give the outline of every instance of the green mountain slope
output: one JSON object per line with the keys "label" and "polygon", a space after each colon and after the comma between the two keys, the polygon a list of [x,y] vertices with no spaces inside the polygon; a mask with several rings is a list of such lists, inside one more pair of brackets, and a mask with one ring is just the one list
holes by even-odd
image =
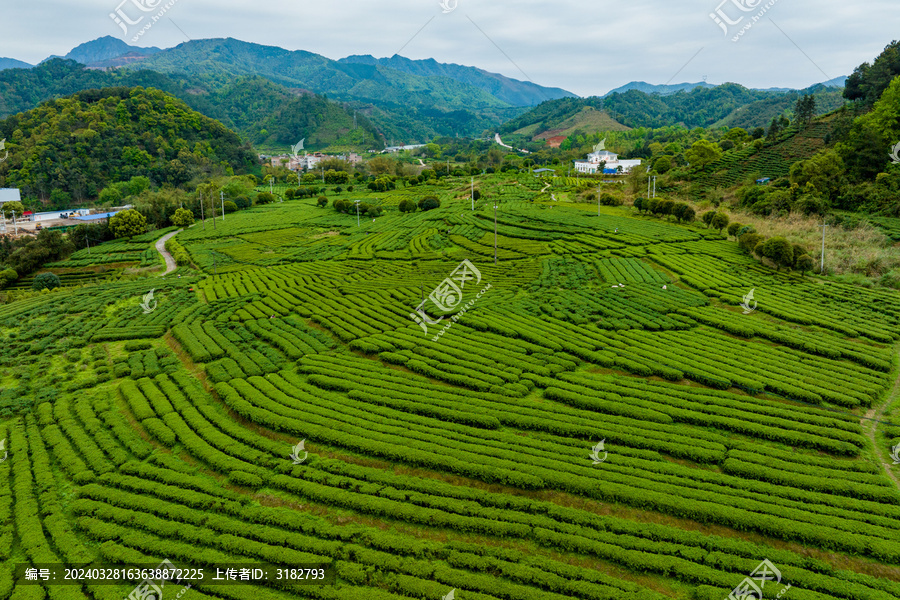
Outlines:
{"label": "green mountain slope", "polygon": [[524,82],[476,68],[454,64],[440,63],[433,59],[421,60],[413,60],[396,55],[390,58],[377,59],[369,55],[354,55],[339,60],[340,63],[351,64],[379,65],[403,72],[425,77],[446,77],[465,84],[472,85],[513,106],[532,106],[544,101],[565,97],[575,97],[572,93],[560,88],[551,88],[540,86],[531,82]]}
{"label": "green mountain slope", "polygon": [[298,139],[307,138],[306,148],[317,150],[336,144],[352,145],[358,148],[382,147],[383,141],[376,126],[365,116],[373,111],[360,109],[357,119],[357,131],[353,127],[353,111],[319,96],[297,89],[290,89],[259,77],[241,77],[227,83],[215,85],[204,79],[176,74],[168,75],[146,70],[119,70],[103,71],[90,69],[70,60],[54,59],[29,70],[8,70],[0,72],[0,118],[34,108],[41,102],[89,89],[139,86],[156,88],[179,98],[207,117],[214,118],[241,134],[247,141],[267,147],[297,143]]}
{"label": "green mountain slope", "polygon": [[[567,98],[545,102],[526,113],[505,123],[500,131],[510,133],[531,126],[535,136],[546,131],[562,129],[565,121],[573,118],[586,107],[607,111],[618,122],[629,127],[659,127],[680,124],[688,128],[718,126],[754,128],[768,125],[772,117],[790,109],[802,92],[787,93],[752,90],[730,83],[712,88],[699,87],[689,92],[681,91],[666,95],[650,94],[634,89],[621,93],[614,93],[602,98]],[[842,104],[841,90],[818,85],[807,91],[816,95],[818,114],[830,112]]]}
{"label": "green mountain slope", "polygon": [[126,180],[135,176],[147,176],[156,184],[180,185],[199,172],[207,173],[224,172],[229,169],[239,172],[249,169],[255,163],[255,156],[236,134],[220,123],[191,109],[183,102],[159,90],[136,88],[109,88],[102,90],[88,90],[63,99],[48,101],[37,108],[0,121],[0,138],[5,138],[10,157],[0,164],[0,187],[20,187],[25,196],[47,198],[54,194],[69,193],[76,202],[93,197],[109,183]]}

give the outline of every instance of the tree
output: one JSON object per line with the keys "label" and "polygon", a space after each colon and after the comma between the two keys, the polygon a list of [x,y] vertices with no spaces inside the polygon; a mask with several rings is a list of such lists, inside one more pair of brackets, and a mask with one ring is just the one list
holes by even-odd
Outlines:
{"label": "tree", "polygon": [[679,222],[683,220],[684,215],[685,211],[689,206],[685,203],[677,203],[673,208],[670,214],[671,214],[677,218]]}
{"label": "tree", "polygon": [[753,253],[758,245],[764,241],[763,236],[751,232],[740,235],[738,243],[740,248],[749,254]]}
{"label": "tree", "polygon": [[257,205],[263,205],[275,202],[275,197],[272,193],[268,192],[262,192],[257,195],[256,202]]}
{"label": "tree", "polygon": [[666,155],[662,155],[653,163],[653,167],[656,172],[663,174],[671,170],[673,165],[671,157]]}
{"label": "tree", "polygon": [[692,166],[699,169],[720,159],[723,153],[720,147],[716,144],[708,140],[699,140],[692,144],[691,148],[685,152],[685,157]]}
{"label": "tree", "polygon": [[291,188],[289,188],[285,190],[284,195],[286,199],[290,200],[294,199],[295,195],[295,190]]}
{"label": "tree", "polygon": [[798,244],[793,244],[792,248],[793,250],[793,262],[791,266],[796,268],[800,257],[806,254],[806,251],[804,247]]}
{"label": "tree", "polygon": [[718,229],[720,233],[724,228],[728,226],[729,222],[729,218],[726,214],[721,212],[714,213],[715,214],[710,222],[710,226],[713,228]]}
{"label": "tree", "polygon": [[0,272],[0,289],[2,289],[11,283],[18,279],[18,274],[13,268],[8,268]]}
{"label": "tree", "polygon": [[191,210],[179,208],[172,217],[172,223],[179,228],[187,228],[194,224],[194,220],[195,218]]}
{"label": "tree", "polygon": [[639,197],[634,200],[633,204],[634,208],[636,208],[640,213],[642,210],[643,204],[645,200],[641,197]]}
{"label": "tree", "polygon": [[435,196],[426,196],[419,200],[418,204],[418,208],[424,211],[432,210],[441,206],[440,200]]}
{"label": "tree", "polygon": [[811,271],[815,268],[815,264],[813,258],[807,254],[802,254],[797,259],[796,264],[796,268],[803,274]]}
{"label": "tree", "polygon": [[14,201],[10,202],[7,202],[0,206],[2,207],[3,215],[7,218],[12,218],[14,214],[16,218],[20,218],[24,212],[24,207],[22,203],[18,201]]}
{"label": "tree", "polygon": [[317,199],[317,206],[323,208],[327,206],[328,202],[328,200],[326,196],[319,196]]}
{"label": "tree", "polygon": [[60,287],[60,278],[54,273],[47,272],[37,275],[34,279],[32,285],[32,290],[39,291],[45,289],[52,289]]}
{"label": "tree", "polygon": [[794,264],[793,247],[784,237],[776,236],[765,241],[762,246],[762,255],[770,260],[775,264],[777,268],[783,267],[789,267]]}
{"label": "tree", "polygon": [[628,187],[632,195],[637,195],[647,188],[647,183],[649,176],[644,167],[636,167],[631,169],[626,179]]}
{"label": "tree", "polygon": [[811,122],[815,115],[816,109],[816,101],[814,95],[808,94],[803,96],[796,102],[795,109],[796,120],[801,127],[807,127]]}
{"label": "tree", "polygon": [[658,209],[661,215],[671,215],[675,209],[676,203],[672,200],[661,200],[659,203]]}
{"label": "tree", "polygon": [[682,220],[689,223],[694,221],[696,217],[695,211],[691,206],[687,206],[683,213]]}
{"label": "tree", "polygon": [[129,209],[116,213],[110,220],[110,228],[116,238],[130,237],[146,233],[147,229],[147,220],[141,213],[133,209]]}
{"label": "tree", "polygon": [[846,171],[843,159],[839,153],[832,149],[818,153],[807,160],[795,162],[790,169],[790,182],[805,190],[806,185],[810,184],[817,193],[829,201],[835,202],[845,186],[844,175]]}
{"label": "tree", "polygon": [[713,219],[717,213],[714,211],[709,211],[704,213],[701,217],[702,222],[708,227],[709,227]]}
{"label": "tree", "polygon": [[737,241],[738,232],[742,229],[743,225],[737,222],[733,222],[729,224],[727,231],[728,235],[734,237]]}
{"label": "tree", "polygon": [[231,201],[225,201],[224,204],[224,212],[227,213],[231,213],[235,212],[239,209],[238,208],[235,202]]}

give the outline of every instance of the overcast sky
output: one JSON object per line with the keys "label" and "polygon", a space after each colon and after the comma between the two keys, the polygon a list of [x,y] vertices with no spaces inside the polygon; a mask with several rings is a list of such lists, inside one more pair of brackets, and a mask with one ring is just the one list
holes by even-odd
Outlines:
{"label": "overcast sky", "polygon": [[[518,79],[529,79],[542,85],[561,87],[582,96],[601,94],[634,80],[657,84],[706,81],[715,84],[731,81],[750,87],[802,87],[850,73],[860,62],[872,60],[892,40],[900,37],[900,7],[895,0],[724,0],[612,0],[590,3],[571,0],[522,0],[502,3],[483,0],[445,0],[446,14],[438,0],[385,0],[365,2],[294,1],[176,0],[166,14],[133,45],[170,47],[189,39],[231,37],[256,43],[310,51],[335,59],[354,54],[390,56],[396,53],[415,59],[427,58],[478,67]],[[133,43],[109,16],[119,7],[134,20],[140,13],[131,2],[165,6],[162,0],[85,0],[45,0],[15,3],[6,0],[0,25],[0,56],[19,59],[34,64],[52,54],[63,55],[79,44],[108,34]],[[735,42],[731,39],[760,12],[765,14]],[[723,30],[710,15],[718,10],[719,20],[742,21]]]}

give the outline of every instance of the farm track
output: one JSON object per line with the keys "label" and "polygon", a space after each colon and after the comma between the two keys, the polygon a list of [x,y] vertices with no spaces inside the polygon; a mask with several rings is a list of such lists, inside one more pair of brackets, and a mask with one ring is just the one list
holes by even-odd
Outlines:
{"label": "farm track", "polygon": [[894,482],[900,488],[900,481],[891,469],[893,463],[884,457],[884,453],[879,450],[877,442],[877,424],[883,417],[888,408],[900,397],[900,369],[884,404],[879,408],[873,408],[867,412],[861,423],[869,440],[872,442],[876,457],[885,470],[887,474]]}
{"label": "farm track", "polygon": [[166,264],[166,271],[160,276],[164,276],[176,270],[177,266],[173,257],[165,248],[165,243],[170,239],[182,231],[182,229],[179,229],[164,236],[157,241],[155,245],[156,250],[163,256]]}

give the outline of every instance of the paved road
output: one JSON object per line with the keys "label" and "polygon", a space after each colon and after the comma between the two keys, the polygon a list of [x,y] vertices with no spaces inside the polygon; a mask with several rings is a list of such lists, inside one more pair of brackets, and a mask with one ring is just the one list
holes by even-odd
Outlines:
{"label": "paved road", "polygon": [[164,236],[157,241],[155,245],[156,249],[164,258],[166,265],[166,270],[162,275],[162,277],[176,270],[177,266],[175,260],[165,248],[166,241],[181,232],[183,230],[179,229]]}

